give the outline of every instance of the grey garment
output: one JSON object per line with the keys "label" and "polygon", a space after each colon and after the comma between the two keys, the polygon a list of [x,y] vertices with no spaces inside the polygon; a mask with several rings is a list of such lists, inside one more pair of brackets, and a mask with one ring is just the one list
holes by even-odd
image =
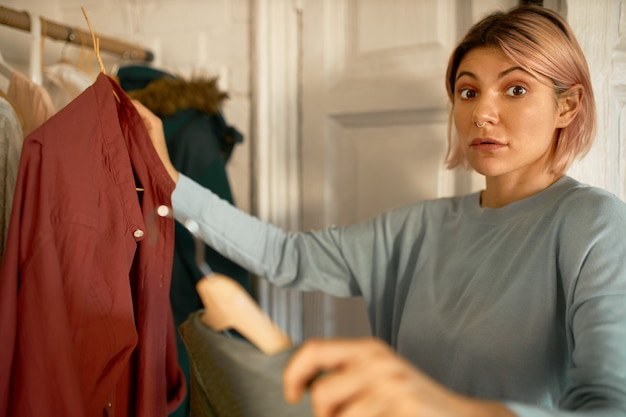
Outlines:
{"label": "grey garment", "polygon": [[190,395],[191,417],[313,417],[308,396],[296,405],[286,403],[283,397],[282,382],[282,371],[296,347],[285,350],[273,355],[266,355],[246,341],[215,332],[202,323],[201,317],[202,311],[195,312],[180,326],[179,331],[185,344],[190,360],[191,372]]}
{"label": "grey garment", "polygon": [[367,303],[373,334],[389,343],[401,356],[443,385],[461,394],[505,402],[522,417],[583,415],[626,416],[626,224],[626,205],[612,194],[565,176],[538,194],[498,209],[480,207],[479,193],[420,202],[386,212],[367,222],[302,233],[288,233],[237,210],[182,175],[171,198],[175,216],[182,223],[192,220],[198,224],[200,236],[215,249],[257,275],[280,285],[306,290],[321,290],[337,296],[362,295]]}
{"label": "grey garment", "polygon": [[1,239],[0,246],[0,260],[4,251],[8,230],[19,163],[24,137],[20,121],[12,105],[4,98],[0,96],[0,235]]}

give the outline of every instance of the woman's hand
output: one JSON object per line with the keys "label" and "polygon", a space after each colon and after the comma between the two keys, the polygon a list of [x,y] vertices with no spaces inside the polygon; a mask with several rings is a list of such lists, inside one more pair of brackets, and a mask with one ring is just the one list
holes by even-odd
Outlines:
{"label": "woman's hand", "polygon": [[315,417],[372,417],[376,416],[413,417],[501,417],[514,417],[513,413],[501,404],[476,400],[456,394],[438,384],[398,356],[384,343],[375,338],[346,340],[313,340],[305,343],[295,353],[285,369],[283,376],[285,397],[288,402],[294,403],[300,400],[306,389],[310,389],[310,397]]}
{"label": "woman's hand", "polygon": [[143,121],[150,136],[152,142],[158,154],[168,173],[174,182],[178,181],[179,174],[171,162],[167,148],[161,119],[153,113],[140,102],[136,100],[131,100],[137,110]]}

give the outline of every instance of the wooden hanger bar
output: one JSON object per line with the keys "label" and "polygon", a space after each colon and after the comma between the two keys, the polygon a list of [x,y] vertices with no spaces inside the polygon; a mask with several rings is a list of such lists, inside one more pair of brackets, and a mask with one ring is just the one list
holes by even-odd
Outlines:
{"label": "wooden hanger bar", "polygon": [[[93,48],[93,42],[90,32],[53,22],[42,17],[42,34],[53,39]],[[136,60],[150,62],[155,58],[151,51],[138,46],[111,38],[104,37],[97,35],[99,39],[99,49],[119,56],[124,59]],[[31,27],[30,16],[28,12],[24,11],[17,11],[4,6],[0,6],[0,24],[9,26],[26,31],[30,31]]]}

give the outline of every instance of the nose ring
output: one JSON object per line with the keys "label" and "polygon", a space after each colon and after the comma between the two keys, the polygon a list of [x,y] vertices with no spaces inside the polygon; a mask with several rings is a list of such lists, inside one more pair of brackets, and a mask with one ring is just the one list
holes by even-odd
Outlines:
{"label": "nose ring", "polygon": [[479,128],[483,128],[486,124],[486,120],[485,122],[483,122],[479,124],[478,122],[474,122],[475,126]]}

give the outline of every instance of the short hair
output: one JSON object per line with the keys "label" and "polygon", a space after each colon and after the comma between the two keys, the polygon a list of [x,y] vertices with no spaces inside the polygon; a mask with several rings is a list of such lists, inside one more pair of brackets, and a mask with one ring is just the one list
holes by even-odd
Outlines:
{"label": "short hair", "polygon": [[563,174],[577,158],[581,158],[589,151],[594,139],[596,123],[596,107],[587,62],[580,46],[567,22],[555,12],[541,6],[533,5],[522,5],[514,8],[507,12],[496,12],[489,15],[471,27],[450,56],[446,73],[446,89],[452,105],[448,126],[448,146],[445,162],[447,168],[453,168],[467,163],[458,140],[453,135],[453,119],[455,78],[461,61],[470,50],[479,47],[497,47],[515,63],[531,73],[543,76],[551,80],[553,84],[556,98],[567,93],[570,88],[577,84],[583,85],[582,99],[575,119],[567,126],[559,130],[551,168],[554,173]]}

